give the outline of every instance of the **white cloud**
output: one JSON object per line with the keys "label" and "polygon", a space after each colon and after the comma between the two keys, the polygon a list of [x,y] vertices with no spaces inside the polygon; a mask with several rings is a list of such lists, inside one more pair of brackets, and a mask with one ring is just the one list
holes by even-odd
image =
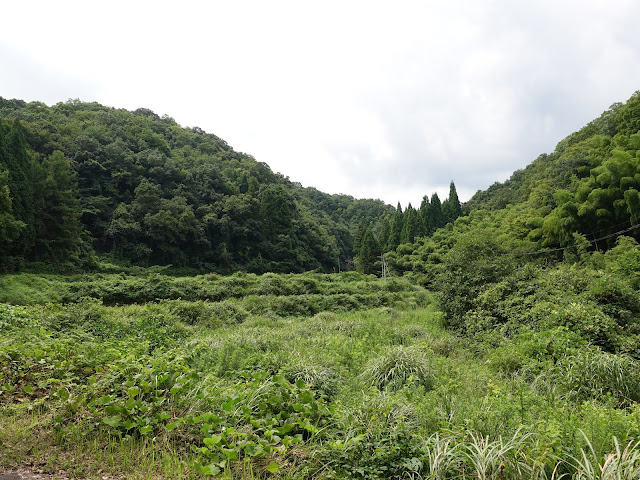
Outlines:
{"label": "white cloud", "polygon": [[540,153],[552,151],[557,142],[639,88],[640,70],[640,37],[636,36],[635,19],[640,18],[640,5],[632,1],[490,2],[435,1],[363,2],[237,1],[129,2],[25,1],[4,6],[3,17],[10,19],[0,31],[0,95],[54,103],[72,97],[131,109],[146,107],[171,116],[183,125],[203,127],[296,181],[324,190],[418,205],[423,194],[437,193],[445,198],[450,180],[454,180],[463,199],[531,162]]}

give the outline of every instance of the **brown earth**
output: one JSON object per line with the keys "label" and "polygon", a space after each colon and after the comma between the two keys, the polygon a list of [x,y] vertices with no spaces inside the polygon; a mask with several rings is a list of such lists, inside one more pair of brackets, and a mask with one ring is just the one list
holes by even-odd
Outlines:
{"label": "brown earth", "polygon": [[35,472],[31,470],[23,469],[19,469],[11,471],[4,471],[0,470],[0,480],[68,480],[68,477],[63,473],[52,475],[43,473]]}

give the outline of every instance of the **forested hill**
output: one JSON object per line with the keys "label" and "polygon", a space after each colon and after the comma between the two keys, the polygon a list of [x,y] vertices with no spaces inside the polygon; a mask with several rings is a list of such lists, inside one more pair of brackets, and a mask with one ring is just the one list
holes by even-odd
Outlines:
{"label": "forested hill", "polygon": [[[553,221],[550,217],[545,229],[535,232],[543,234],[547,243],[562,242],[566,244],[572,229],[588,234],[600,229],[608,229],[614,224],[632,219],[630,212],[638,207],[637,192],[640,187],[640,171],[636,152],[640,149],[640,92],[636,92],[626,103],[615,103],[599,117],[558,143],[554,152],[541,155],[523,170],[518,170],[504,183],[495,183],[487,190],[477,192],[466,205],[468,211],[482,208],[498,210],[510,205],[520,204],[528,202],[554,210]],[[542,212],[541,217],[546,217],[546,213]],[[559,224],[565,225],[562,230]]]}
{"label": "forested hill", "polygon": [[[640,92],[636,92],[626,103],[617,103],[583,128],[559,142],[554,152],[541,155],[523,170],[516,171],[505,183],[496,183],[486,190],[479,192],[464,206],[468,214],[431,237],[423,237],[410,244],[401,245],[387,256],[395,272],[410,272],[419,277],[424,284],[431,284],[441,271],[454,268],[449,262],[465,261],[470,269],[477,261],[485,262],[487,271],[499,272],[496,265],[510,258],[517,264],[539,261],[574,260],[589,252],[604,252],[614,246],[622,235],[640,239]],[[461,260],[461,256],[470,255],[466,260]]]}
{"label": "forested hill", "polygon": [[382,222],[396,210],[379,200],[358,200],[346,195],[329,195],[312,188],[304,188],[247,155],[235,151],[223,140],[198,128],[182,128],[171,118],[142,108],[133,112],[72,100],[49,107],[42,103],[0,99],[0,264],[5,270],[15,268],[26,261],[89,266],[96,251],[136,265],[169,264],[222,271],[234,270],[295,272],[316,269],[330,271],[354,256],[354,239],[360,224],[379,232]]}

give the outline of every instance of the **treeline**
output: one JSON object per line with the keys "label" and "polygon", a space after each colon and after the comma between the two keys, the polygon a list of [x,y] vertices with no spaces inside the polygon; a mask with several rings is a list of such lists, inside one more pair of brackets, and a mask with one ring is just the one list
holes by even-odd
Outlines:
{"label": "treeline", "polygon": [[448,198],[441,202],[437,193],[433,194],[430,201],[426,194],[423,198],[420,206],[417,210],[409,203],[404,212],[399,202],[391,217],[384,217],[377,232],[373,226],[360,222],[355,238],[354,250],[356,254],[356,262],[358,270],[367,273],[375,273],[378,269],[378,259],[380,254],[386,252],[393,252],[402,244],[412,244],[421,237],[430,237],[440,228],[454,221],[462,215],[462,207],[459,200],[454,182],[452,180]]}
{"label": "treeline", "polygon": [[73,254],[75,260],[87,252],[82,250],[86,245],[82,239],[83,228],[80,219],[80,208],[77,179],[71,167],[69,159],[58,149],[47,155],[37,155],[28,150],[25,131],[18,119],[12,122],[0,121],[0,258],[5,262],[5,268],[17,258],[26,258],[56,262],[68,259]]}
{"label": "treeline", "polygon": [[26,262],[41,262],[76,270],[95,267],[97,253],[131,265],[170,265],[217,271],[296,272],[318,269],[326,272],[350,263],[354,256],[354,239],[360,222],[380,231],[384,217],[390,217],[394,208],[378,200],[358,200],[346,195],[329,195],[293,182],[248,155],[235,151],[221,139],[198,128],[181,128],[173,119],[142,108],[132,112],[74,100],[52,106],[0,98],[0,264],[3,270],[17,269]]}

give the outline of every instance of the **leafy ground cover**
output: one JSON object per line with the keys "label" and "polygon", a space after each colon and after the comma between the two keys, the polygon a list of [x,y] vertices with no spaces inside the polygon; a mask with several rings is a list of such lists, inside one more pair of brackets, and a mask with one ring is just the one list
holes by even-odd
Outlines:
{"label": "leafy ground cover", "polygon": [[[110,275],[72,277],[9,275],[0,280],[0,414],[0,461],[4,467],[35,465],[46,472],[64,471],[71,478],[320,478],[459,478],[463,479],[570,478],[639,478],[640,409],[637,397],[640,367],[633,355],[605,351],[563,325],[547,325],[539,331],[521,329],[512,336],[480,335],[473,329],[486,297],[480,298],[464,319],[471,334],[459,336],[444,328],[445,318],[427,291],[399,278],[387,282],[359,274],[250,275],[179,277],[143,272],[139,275]],[[501,290],[496,309],[514,308]],[[589,290],[585,295],[607,294]]]}

